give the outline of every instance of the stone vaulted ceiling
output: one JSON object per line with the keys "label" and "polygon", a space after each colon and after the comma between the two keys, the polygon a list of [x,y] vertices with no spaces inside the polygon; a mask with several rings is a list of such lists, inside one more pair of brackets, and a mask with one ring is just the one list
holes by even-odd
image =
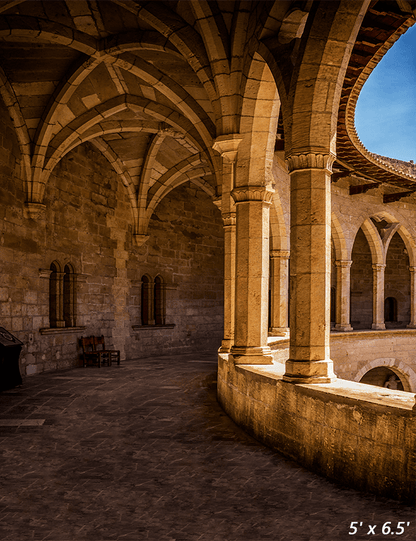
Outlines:
{"label": "stone vaulted ceiling", "polygon": [[[243,82],[234,73],[244,73],[244,50],[248,34],[268,37],[278,31],[284,44],[297,37],[312,2],[276,2],[267,26],[262,29],[252,27],[250,14],[258,9],[258,3],[230,1],[215,2],[106,0],[28,0],[0,0],[0,92],[14,122],[20,145],[31,210],[42,206],[43,192],[51,172],[60,159],[79,144],[89,142],[102,152],[119,175],[129,194],[138,235],[145,235],[149,219],[158,202],[171,190],[190,179],[213,198],[220,196],[218,154],[211,148],[217,134],[233,132],[226,111],[238,102],[238,88]],[[342,91],[338,127],[337,160],[334,179],[349,174],[359,178],[351,182],[368,189],[367,184],[387,183],[394,191],[413,190],[415,179],[411,174],[396,172],[388,162],[383,163],[365,150],[356,136],[353,122],[355,103],[362,84],[387,49],[413,22],[413,2],[372,1],[353,49]],[[230,71],[227,82],[222,76],[221,51],[231,51]],[[278,128],[281,146],[284,139],[281,118]],[[227,84],[236,90],[234,99],[228,96]],[[293,17],[299,11],[303,18]]]}

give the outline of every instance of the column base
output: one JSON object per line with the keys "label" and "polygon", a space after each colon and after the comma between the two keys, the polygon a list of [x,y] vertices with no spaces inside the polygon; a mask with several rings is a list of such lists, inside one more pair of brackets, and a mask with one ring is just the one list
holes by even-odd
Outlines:
{"label": "column base", "polygon": [[336,324],[334,328],[337,331],[342,331],[346,332],[349,331],[353,331],[353,327],[349,324],[343,325],[345,324]]}
{"label": "column base", "polygon": [[242,364],[253,365],[251,364],[264,365],[273,364],[273,356],[271,350],[269,346],[259,347],[255,347],[233,346],[230,352],[235,364]]}
{"label": "column base", "polygon": [[289,335],[289,328],[285,327],[280,328],[272,327],[273,328],[269,328],[268,334],[269,336],[284,337]]}
{"label": "column base", "polygon": [[384,323],[380,324],[377,324],[373,323],[372,326],[372,330],[385,330],[386,328]]}
{"label": "column base", "polygon": [[288,360],[286,363],[286,371],[283,377],[283,380],[288,382],[305,384],[326,383],[333,383],[337,378],[333,371],[333,364],[332,360],[308,361],[300,361]]}
{"label": "column base", "polygon": [[416,329],[416,323],[409,323],[406,327],[406,328],[411,329]]}
{"label": "column base", "polygon": [[223,339],[221,343],[221,345],[218,351],[220,353],[230,353],[231,349],[233,345],[233,339]]}

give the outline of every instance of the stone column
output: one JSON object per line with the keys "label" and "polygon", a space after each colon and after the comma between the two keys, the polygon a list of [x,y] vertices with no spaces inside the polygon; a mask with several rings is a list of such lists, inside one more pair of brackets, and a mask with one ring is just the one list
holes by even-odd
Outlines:
{"label": "stone column", "polygon": [[218,137],[214,143],[213,148],[221,154],[222,160],[222,186],[221,209],[224,226],[224,333],[222,342],[219,353],[229,353],[234,342],[235,304],[235,276],[236,270],[235,265],[236,235],[236,211],[234,202],[230,194],[234,187],[235,165],[237,157],[238,147],[242,139],[240,134],[232,134]]}
{"label": "stone column", "polygon": [[416,328],[416,266],[409,266],[410,276],[410,309],[411,313],[410,322],[407,326],[407,328]]}
{"label": "stone column", "polygon": [[273,336],[285,336],[288,331],[288,286],[289,280],[288,267],[288,263],[290,255],[290,251],[278,250],[270,250],[270,284],[271,290],[270,323],[269,334]]}
{"label": "stone column", "polygon": [[235,305],[235,261],[236,239],[236,212],[222,213],[224,228],[224,307],[224,334],[220,350],[221,353],[230,352],[232,346],[234,342]]}
{"label": "stone column", "polygon": [[337,275],[336,292],[336,322],[335,329],[339,331],[349,331],[354,330],[350,324],[350,269],[352,262],[351,260],[339,260],[335,262]]}
{"label": "stone column", "polygon": [[385,329],[384,314],[384,272],[386,265],[384,264],[372,264],[373,272],[373,320],[372,329],[379,330]]}
{"label": "stone column", "polygon": [[269,268],[269,216],[273,190],[259,186],[246,186],[233,189],[232,195],[236,203],[236,266],[235,311],[235,326],[234,345],[231,350],[235,362],[239,364],[272,364],[273,359],[270,348],[267,344],[268,334],[268,290]]}
{"label": "stone column", "polygon": [[290,348],[284,380],[296,383],[325,383],[334,381],[333,364],[330,358],[330,283],[331,261],[331,170],[334,156],[310,153],[288,157],[288,164],[291,177],[291,253],[290,276]]}

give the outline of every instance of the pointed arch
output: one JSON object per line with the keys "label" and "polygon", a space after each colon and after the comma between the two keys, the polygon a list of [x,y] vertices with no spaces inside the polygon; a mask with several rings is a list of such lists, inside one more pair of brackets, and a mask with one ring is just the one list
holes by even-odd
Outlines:
{"label": "pointed arch", "polygon": [[270,209],[270,250],[289,250],[289,236],[287,232],[283,209],[278,192],[276,190],[273,195],[271,208]]}
{"label": "pointed arch", "polygon": [[243,138],[239,147],[236,174],[236,187],[254,185],[272,185],[274,181],[272,171],[275,141],[280,103],[275,83],[269,68],[259,55],[255,54],[252,60],[249,76],[250,81],[246,84],[243,102],[240,129]]}
{"label": "pointed arch", "polygon": [[361,228],[368,242],[372,257],[372,265],[376,264],[383,265],[385,258],[384,251],[381,239],[377,229],[374,224],[370,219],[366,219],[361,226]]}
{"label": "pointed arch", "polygon": [[340,222],[338,217],[334,211],[332,211],[331,218],[331,229],[332,239],[334,244],[335,250],[335,260],[342,261],[349,260],[351,256],[348,251],[343,230]]}

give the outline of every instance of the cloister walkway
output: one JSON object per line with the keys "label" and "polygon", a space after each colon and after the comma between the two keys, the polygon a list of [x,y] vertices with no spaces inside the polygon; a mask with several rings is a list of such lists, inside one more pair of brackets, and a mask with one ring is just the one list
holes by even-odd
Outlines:
{"label": "cloister walkway", "polygon": [[[332,541],[340,539],[414,539],[415,522],[414,510],[393,501],[382,500],[334,485],[264,447],[242,431],[224,414],[216,400],[216,354],[196,354],[131,360],[119,366],[79,368],[42,374],[27,378],[23,386],[0,394],[0,440],[1,462],[0,495],[0,540],[5,541],[43,540],[48,541],[139,541],[143,540],[218,541]],[[386,536],[381,529],[386,522],[392,522],[393,535]],[[350,522],[363,523],[354,536]],[[403,535],[396,535],[398,522],[405,523]]]}

